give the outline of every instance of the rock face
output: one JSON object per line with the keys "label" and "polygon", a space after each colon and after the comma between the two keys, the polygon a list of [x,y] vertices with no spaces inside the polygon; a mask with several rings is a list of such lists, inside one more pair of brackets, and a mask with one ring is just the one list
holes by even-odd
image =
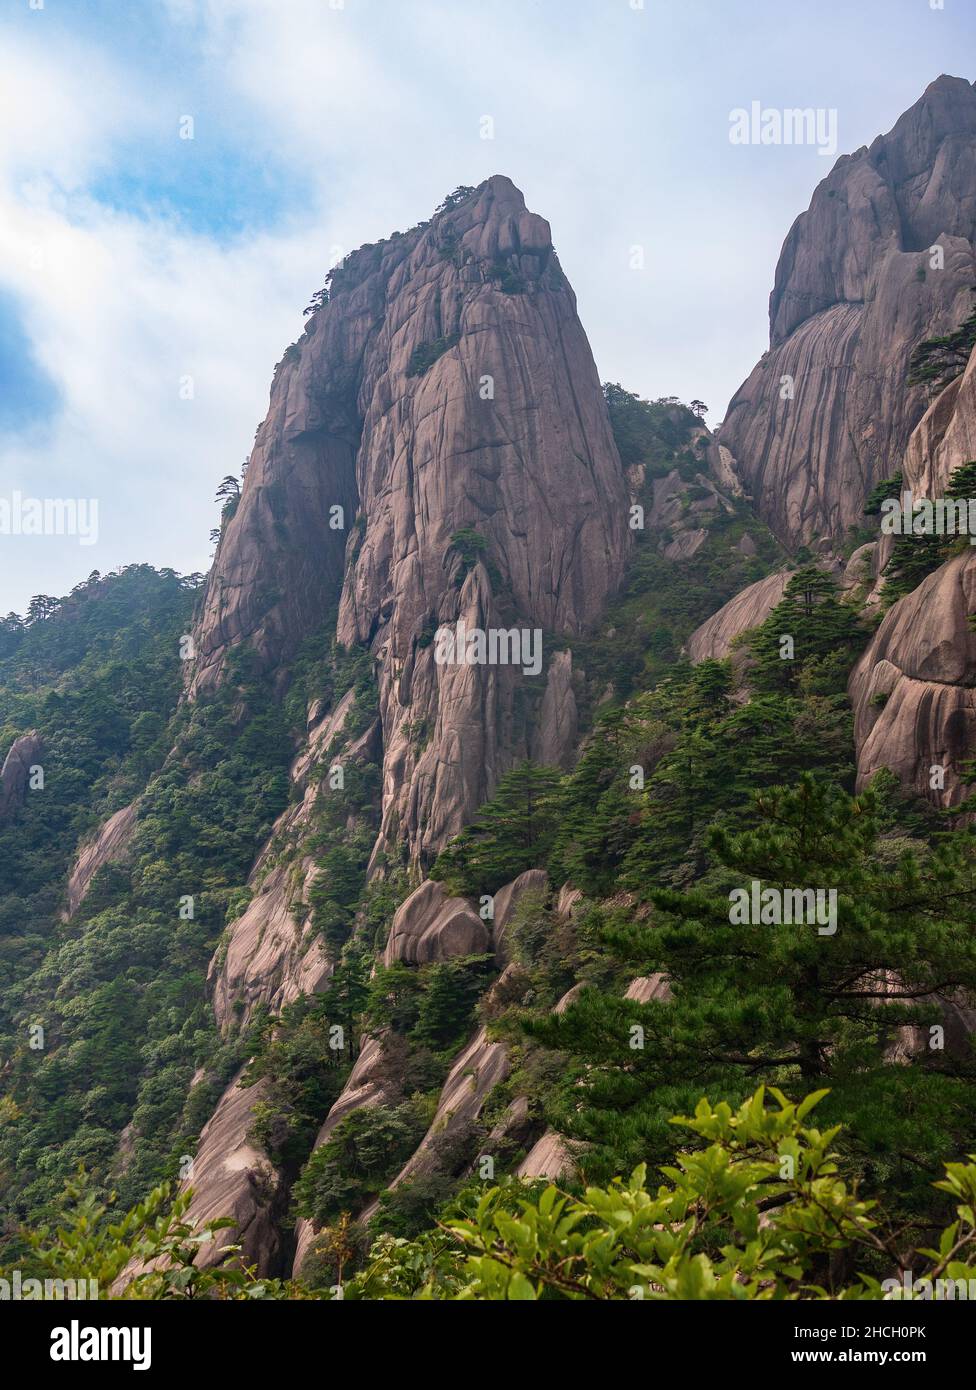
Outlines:
{"label": "rock face", "polygon": [[[332,282],[331,296],[275,373],[269,415],[259,431],[240,502],[221,539],[197,632],[196,693],[214,684],[230,645],[246,639],[269,664],[287,657],[339,599],[337,634],[342,644],[369,643],[380,688],[384,771],[383,844],[406,842],[412,858],[426,864],[489,795],[501,773],[533,747],[532,687],[521,666],[437,664],[433,634],[441,624],[578,634],[593,626],[621,575],[628,544],[627,491],[591,354],[545,220],[527,211],[522,196],[507,178],[495,177],[427,225],[350,255]],[[536,677],[556,733],[542,743],[547,758],[562,762],[576,727],[566,668]]]}
{"label": "rock face", "polygon": [[[893,606],[852,673],[848,690],[855,710],[855,734],[858,756],[858,786],[863,786],[881,767],[891,768],[904,786],[914,790],[940,807],[955,805],[964,795],[959,776],[962,764],[973,757],[976,744],[976,633],[967,620],[976,609],[976,554],[975,550],[957,557],[926,578],[918,588]],[[944,788],[932,787],[932,768],[945,768]]]}
{"label": "rock face", "polygon": [[229,1245],[241,1245],[240,1259],[243,1264],[256,1264],[265,1274],[274,1274],[280,1268],[281,1246],[277,1225],[283,1213],[279,1209],[279,1176],[269,1162],[247,1139],[254,1104],[261,1098],[262,1084],[244,1090],[238,1086],[241,1072],[229,1084],[216,1110],[201,1134],[192,1174],[182,1186],[194,1190],[187,1221],[201,1223],[221,1217],[231,1217],[237,1226],[217,1233],[217,1239],[202,1248],[195,1262],[203,1268],[221,1262],[221,1249]]}
{"label": "rock face", "polygon": [[[371,1106],[389,1103],[397,1093],[397,1087],[385,1054],[386,1037],[366,1038],[341,1094],[333,1105],[316,1138],[314,1148],[317,1149],[327,1141],[338,1124],[356,1111]],[[293,1267],[294,1276],[299,1275],[303,1263],[314,1243],[315,1233],[313,1223],[305,1218],[298,1218],[295,1229],[296,1244]]]}
{"label": "rock face", "polygon": [[388,966],[398,959],[414,965],[455,957],[487,952],[491,947],[491,929],[465,898],[447,897],[439,883],[427,880],[402,904],[395,914],[387,943],[384,964]]}
{"label": "rock face", "polygon": [[[297,910],[318,873],[313,856],[303,848],[303,840],[313,825],[319,785],[307,776],[316,759],[340,737],[353,703],[352,691],[312,727],[307,744],[291,766],[291,781],[301,789],[301,795],[278,819],[248,878],[254,895],[243,914],[229,926],[226,938],[211,961],[209,980],[217,1023],[225,1036],[235,1028],[247,1024],[255,1007],[262,1003],[275,1012],[304,993],[313,994],[324,987],[332,970],[312,921]],[[355,758],[371,740],[369,731],[351,743],[339,744],[344,759]],[[293,856],[278,853],[284,845],[299,851]]]}
{"label": "rock face", "polygon": [[[445,1082],[431,1126],[415,1152],[389,1185],[390,1190],[435,1171],[438,1165],[438,1146],[460,1132],[478,1117],[492,1090],[509,1075],[510,1067],[507,1048],[503,1044],[489,1041],[485,1030],[482,1026],[458,1056]],[[362,1216],[367,1221],[375,1209],[374,1203]]]}
{"label": "rock face", "polygon": [[137,803],[133,803],[112,815],[99,829],[95,837],[81,848],[69,878],[67,893],[66,919],[70,919],[84,900],[95,874],[106,864],[117,861],[125,855],[131,842],[138,819]]}
{"label": "rock face", "polygon": [[27,792],[31,766],[36,764],[43,751],[43,744],[39,734],[34,729],[16,739],[9,750],[0,771],[0,823],[14,814],[23,804]]}
{"label": "rock face", "polygon": [[850,527],[862,524],[863,501],[874,483],[898,471],[910,435],[928,405],[923,390],[906,386],[909,358],[920,340],[955,329],[971,312],[976,238],[976,88],[963,79],[942,76],[886,135],[837,163],[815,192],[809,210],[798,218],[784,244],[770,301],[770,349],[732,400],[718,438],[733,457],[735,470],[761,515],[785,544],[840,542]]}
{"label": "rock face", "polygon": [[733,640],[741,634],[760,625],[782,598],[790,575],[783,570],[745,588],[696,629],[687,642],[686,647],[689,660],[694,664],[710,659],[723,660],[728,656]]}
{"label": "rock face", "polygon": [[553,1182],[564,1181],[575,1176],[576,1168],[574,1157],[564,1138],[552,1129],[548,1129],[531,1148],[516,1170],[516,1176],[528,1179],[548,1179]]}
{"label": "rock face", "polygon": [[474,900],[460,897],[448,898],[439,882],[425,880],[395,912],[383,962],[388,966],[398,959],[415,965],[494,950],[500,964],[507,964],[506,931],[525,892],[542,893],[547,892],[548,876],[544,870],[528,870],[513,881],[503,886],[494,896],[492,920],[483,919]]}
{"label": "rock face", "polygon": [[944,494],[945,487],[955,469],[976,458],[976,353],[970,359],[965,373],[947,386],[934,400],[912,435],[906,452],[903,470],[904,487],[912,492],[915,498],[936,499]]}

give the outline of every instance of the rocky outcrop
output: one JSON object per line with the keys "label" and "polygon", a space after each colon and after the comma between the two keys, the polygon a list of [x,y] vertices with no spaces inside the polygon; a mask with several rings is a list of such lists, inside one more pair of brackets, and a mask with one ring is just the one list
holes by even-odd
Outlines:
{"label": "rocky outcrop", "polygon": [[948,385],[935,399],[913,433],[906,452],[903,470],[903,486],[917,498],[936,499],[944,494],[946,485],[955,469],[976,459],[976,354],[972,354],[965,373]]}
{"label": "rocky outcrop", "polygon": [[668,1002],[672,997],[669,983],[663,974],[658,972],[648,977],[638,977],[630,983],[624,997],[642,1004],[653,1002]]}
{"label": "rocky outcrop", "polygon": [[[317,721],[291,769],[291,781],[302,789],[302,795],[276,821],[270,838],[253,866],[247,883],[254,895],[242,915],[228,926],[224,940],[210,963],[209,982],[216,1019],[224,1035],[247,1023],[259,1003],[276,1012],[302,994],[318,993],[325,985],[332,971],[313,921],[302,908],[308,889],[320,873],[311,854],[302,845],[313,823],[322,785],[308,775],[315,763],[340,738],[355,699],[351,691],[337,703],[335,710]],[[370,731],[342,747],[342,758],[349,760],[369,746]]]}
{"label": "rocky outcrop", "polygon": [[963,79],[941,76],[887,134],[852,155],[842,157],[815,191],[809,210],[794,223],[782,251],[770,303],[770,349],[731,402],[717,439],[734,459],[735,470],[762,517],[785,544],[841,542],[850,527],[863,524],[862,503],[873,484],[897,471],[911,433],[928,405],[923,389],[906,387],[909,358],[920,341],[955,329],[971,312],[976,240],[976,88]]}
{"label": "rocky outcrop", "polygon": [[494,950],[499,964],[504,965],[508,963],[510,956],[507,938],[509,928],[524,894],[532,894],[543,898],[548,892],[548,875],[545,870],[533,869],[525,872],[512,882],[507,884],[494,895],[492,929]]}
{"label": "rocky outcrop", "polygon": [[[193,693],[205,691],[218,677],[229,646],[246,639],[270,665],[289,655],[341,594],[337,633],[342,644],[369,643],[380,689],[384,767],[383,844],[406,843],[412,857],[425,865],[488,797],[501,774],[534,746],[528,680],[521,666],[438,664],[432,635],[440,624],[578,635],[593,626],[621,575],[628,544],[626,487],[592,357],[545,221],[529,211],[511,181],[497,176],[420,228],[349,256],[332,282],[331,295],[276,372],[268,416],[258,435],[240,502],[221,539],[199,624]],[[576,730],[567,667],[537,676],[554,723],[542,742],[548,760],[563,763]]]}
{"label": "rocky outcrop", "polygon": [[252,1122],[252,1107],[262,1098],[264,1082],[248,1089],[238,1086],[243,1070],[228,1085],[215,1112],[201,1133],[192,1173],[181,1186],[194,1192],[186,1220],[196,1224],[223,1217],[232,1217],[236,1227],[220,1231],[214,1241],[202,1247],[195,1263],[204,1268],[221,1262],[226,1256],[221,1253],[227,1245],[240,1245],[238,1260],[247,1265],[255,1264],[263,1274],[275,1274],[280,1267],[282,1248],[277,1226],[280,1219],[280,1177],[264,1155],[249,1142],[247,1135]]}
{"label": "rocky outcrop", "polygon": [[573,686],[572,653],[567,651],[554,653],[549,664],[546,686],[541,706],[537,730],[532,751],[534,761],[540,764],[559,766],[566,770],[571,766],[576,752],[579,723],[578,709]]}
{"label": "rocky outcrop", "polygon": [[[386,1037],[382,1036],[365,1039],[360,1053],[350,1073],[342,1092],[331,1108],[316,1138],[314,1150],[326,1143],[339,1123],[358,1110],[375,1105],[387,1104],[397,1096],[398,1088],[385,1053]],[[305,1218],[298,1218],[295,1229],[295,1251],[293,1269],[295,1277],[299,1274],[305,1259],[314,1245],[315,1231],[313,1223]]]}
{"label": "rocky outcrop", "polygon": [[428,879],[398,908],[391,926],[383,963],[389,965],[398,960],[414,964],[422,964],[454,957],[488,952],[491,948],[491,927],[465,898],[447,896],[439,883]]}
{"label": "rocky outcrop", "polygon": [[694,665],[706,660],[723,660],[728,656],[734,639],[743,633],[760,625],[782,598],[790,575],[782,570],[746,587],[695,630],[686,642],[686,651],[689,659]]}
{"label": "rocky outcrop", "polygon": [[126,855],[134,834],[138,819],[138,808],[135,802],[110,816],[91,840],[80,849],[68,881],[65,919],[69,921],[84,900],[95,874],[105,865],[118,861]]}
{"label": "rocky outcrop", "polygon": [[448,897],[439,882],[427,879],[400,906],[395,913],[386,946],[384,964],[389,965],[398,960],[417,965],[460,956],[494,951],[502,964],[508,960],[505,939],[507,928],[523,895],[528,892],[546,893],[548,878],[545,870],[529,870],[493,894],[492,918],[483,918],[473,900],[461,897]]}
{"label": "rocky outcrop", "polygon": [[576,1176],[576,1162],[566,1140],[553,1129],[548,1129],[536,1142],[516,1169],[516,1176],[526,1179],[547,1179],[553,1182],[566,1181]]}
{"label": "rocky outcrop", "polygon": [[865,785],[882,766],[891,769],[903,784],[942,808],[956,804],[964,795],[959,772],[976,748],[976,633],[967,618],[976,611],[976,550],[960,555],[926,578],[918,588],[893,606],[851,674],[848,691],[854,707],[859,787]]}
{"label": "rocky outcrop", "polygon": [[32,730],[16,738],[7,754],[0,772],[0,823],[9,818],[22,806],[27,793],[31,769],[42,755],[43,742],[37,731]]}
{"label": "rocky outcrop", "polygon": [[[509,1075],[510,1065],[507,1049],[503,1044],[489,1041],[485,1027],[481,1027],[458,1056],[445,1082],[431,1126],[415,1152],[389,1185],[389,1190],[436,1171],[444,1144],[476,1120],[492,1090]],[[375,1203],[362,1216],[367,1221],[375,1208]]]}

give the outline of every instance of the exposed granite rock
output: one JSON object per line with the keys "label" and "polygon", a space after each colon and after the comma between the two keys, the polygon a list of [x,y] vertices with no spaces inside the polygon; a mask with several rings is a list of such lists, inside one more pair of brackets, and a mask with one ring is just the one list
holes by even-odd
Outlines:
{"label": "exposed granite rock", "polygon": [[663,553],[669,560],[687,560],[693,558],[705,543],[709,532],[702,527],[684,531],[672,541],[665,545]]}
{"label": "exposed granite rock", "polygon": [[[382,1034],[374,1038],[367,1038],[340,1095],[334,1103],[315,1140],[314,1150],[326,1143],[338,1124],[356,1111],[371,1106],[390,1103],[395,1097],[398,1089],[385,1055],[386,1037]],[[297,1278],[304,1261],[314,1244],[316,1232],[313,1223],[305,1218],[299,1218],[295,1227],[295,1249],[293,1273]]]}
{"label": "exposed granite rock", "polygon": [[383,962],[388,966],[398,959],[413,964],[421,964],[453,957],[488,952],[491,948],[491,928],[465,898],[448,898],[439,883],[428,879],[398,908],[392,923]]}
{"label": "exposed granite rock", "polygon": [[644,1004],[654,1001],[665,1002],[671,999],[671,992],[669,983],[663,974],[658,972],[651,976],[635,978],[630,984],[625,994],[624,998]]}
{"label": "exposed granite rock", "polygon": [[560,888],[556,904],[556,911],[561,916],[570,917],[574,909],[583,899],[584,895],[580,889],[573,887],[570,883],[566,883]]}
{"label": "exposed granite rock", "polygon": [[[976,89],[967,80],[943,76],[934,82],[888,134],[838,162],[814,193],[809,210],[796,220],[782,250],[770,303],[771,347],[731,403],[717,439],[735,459],[735,469],[760,514],[785,544],[842,540],[849,527],[862,524],[862,503],[873,484],[895,472],[927,403],[923,389],[905,387],[909,358],[920,340],[955,329],[971,311],[976,239]],[[937,243],[943,248],[944,269],[931,269],[929,249]],[[794,398],[783,398],[785,377],[793,384]]]}
{"label": "exposed granite rock", "polygon": [[66,919],[70,919],[84,900],[95,874],[106,864],[118,861],[125,856],[131,843],[138,819],[138,808],[135,802],[110,816],[99,829],[96,835],[79,850],[68,881]]}
{"label": "exposed granite rock", "polygon": [[[881,767],[889,767],[904,784],[940,807],[955,805],[965,792],[958,777],[963,763],[973,757],[976,737],[976,633],[966,619],[976,610],[976,550],[949,561],[891,608],[851,675],[848,691],[854,707],[859,787],[865,785]],[[931,788],[930,773],[933,766],[945,767],[945,789]]]}
{"label": "exposed granite rock", "polygon": [[[313,729],[306,745],[292,764],[291,781],[305,786],[301,800],[289,806],[276,821],[270,838],[255,863],[248,880],[255,894],[242,915],[229,925],[226,936],[211,962],[209,980],[216,1019],[224,1036],[248,1022],[256,1006],[263,1003],[274,1012],[303,994],[316,993],[324,987],[332,971],[321,939],[310,920],[303,920],[294,912],[319,872],[311,855],[303,854],[296,860],[276,861],[275,846],[298,843],[312,823],[319,786],[307,774],[341,733],[355,698],[351,690]],[[369,730],[352,745],[344,745],[341,758],[348,760],[369,737]]]}
{"label": "exposed granite rock", "polygon": [[903,470],[904,487],[916,498],[936,499],[944,494],[946,485],[955,469],[968,462],[976,460],[976,352],[970,358],[966,371],[947,386],[934,400],[913,433],[906,451]]}
{"label": "exposed granite rock", "polygon": [[22,806],[27,793],[31,766],[36,765],[43,752],[43,740],[36,730],[31,730],[15,739],[7,754],[0,772],[0,824]]}
{"label": "exposed granite rock", "polygon": [[[337,635],[344,644],[371,643],[379,681],[384,755],[383,844],[407,843],[411,856],[425,865],[490,795],[500,775],[532,747],[519,707],[525,675],[516,667],[437,665],[430,636],[438,624],[535,629],[571,636],[591,629],[621,575],[629,542],[626,487],[592,357],[545,221],[528,211],[511,181],[497,176],[426,226],[352,254],[333,281],[331,301],[311,316],[305,335],[275,373],[269,414],[258,435],[240,502],[221,539],[198,628],[194,693],[216,681],[229,645],[247,639],[269,665],[288,657],[315,628],[343,585]],[[545,748],[560,765],[575,731],[564,678],[556,673],[549,708],[559,716]],[[488,552],[469,572],[451,537],[468,528],[480,532]],[[347,530],[330,530],[330,507],[344,506]],[[408,733],[420,725],[430,732],[423,744]]]}
{"label": "exposed granite rock", "polygon": [[507,930],[522,898],[526,893],[548,894],[548,876],[545,870],[533,869],[525,872],[512,882],[502,887],[494,896],[494,916],[492,924],[493,943],[497,960],[502,966],[508,962],[509,955],[506,943]]}
{"label": "exposed granite rock", "polygon": [[578,710],[572,683],[572,652],[556,652],[550,660],[533,750],[533,760],[540,764],[558,766],[567,771],[572,765],[576,752],[579,721]]}
{"label": "exposed granite rock", "polygon": [[516,1169],[516,1176],[528,1179],[544,1178],[556,1182],[570,1180],[576,1175],[576,1166],[574,1157],[565,1139],[554,1130],[549,1128],[539,1139]]}
{"label": "exposed granite rock", "polygon": [[[457,1058],[445,1082],[434,1118],[428,1131],[415,1152],[389,1185],[391,1191],[402,1184],[435,1171],[439,1167],[438,1144],[456,1134],[477,1118],[491,1091],[509,1075],[510,1063],[505,1045],[488,1041],[486,1029],[481,1027]],[[374,1202],[362,1216],[367,1221],[376,1209]]]}
{"label": "exposed granite rock", "polygon": [[790,574],[782,570],[746,587],[695,630],[686,643],[686,652],[693,665],[709,659],[722,660],[728,656],[733,640],[742,633],[759,626],[782,598]]}
{"label": "exposed granite rock", "polygon": [[201,1134],[192,1174],[181,1186],[194,1190],[187,1221],[200,1223],[229,1215],[237,1225],[218,1233],[215,1241],[202,1247],[195,1263],[204,1268],[221,1262],[223,1246],[236,1244],[242,1247],[239,1258],[244,1264],[255,1264],[263,1275],[279,1272],[282,1247],[276,1224],[283,1213],[278,1208],[280,1177],[265,1156],[252,1146],[246,1136],[252,1122],[252,1106],[264,1096],[264,1082],[247,1089],[238,1087],[243,1068],[228,1085],[215,1111]]}

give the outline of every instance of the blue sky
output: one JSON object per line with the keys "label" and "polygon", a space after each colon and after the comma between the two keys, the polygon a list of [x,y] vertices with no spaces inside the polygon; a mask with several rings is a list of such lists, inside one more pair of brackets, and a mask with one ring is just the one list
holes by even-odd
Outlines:
{"label": "blue sky", "polygon": [[[506,172],[550,223],[602,376],[649,396],[703,397],[715,422],[767,343],[767,300],[782,239],[832,162],[810,147],[732,147],[728,138],[730,110],[750,104],[837,108],[840,153],[853,151],[887,129],[941,71],[973,79],[976,29],[972,0],[823,0],[804,6],[779,0],[572,0],[124,0],[0,0],[0,494],[99,498],[100,543],[83,548],[71,537],[0,537],[0,612],[23,609],[33,592],[62,593],[92,570],[142,560],[187,571],[207,568],[216,483],[245,459],[266,404],[272,366],[302,329],[302,309],[342,253],[421,220],[454,186]],[[644,270],[630,269],[634,245],[644,247]],[[480,138],[484,115],[494,119],[494,140]],[[179,138],[188,115],[194,139]]]}

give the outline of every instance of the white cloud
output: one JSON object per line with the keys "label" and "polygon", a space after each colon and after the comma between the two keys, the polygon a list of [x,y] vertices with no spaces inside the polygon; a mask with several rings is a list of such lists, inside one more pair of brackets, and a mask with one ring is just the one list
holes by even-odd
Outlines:
{"label": "white cloud", "polygon": [[[762,95],[766,79],[807,85],[822,105],[842,104],[846,146],[870,138],[942,68],[953,68],[953,20],[914,16],[909,46],[905,0],[866,0],[857,17],[878,53],[867,75],[854,40],[838,55],[817,16],[778,16],[776,25],[702,22],[709,7],[696,0],[635,12],[622,0],[471,0],[349,0],[338,10],[324,0],[165,0],[166,51],[128,44],[106,23],[84,44],[69,21],[3,26],[0,49],[0,289],[15,291],[35,357],[60,390],[63,410],[50,425],[0,440],[0,496],[18,488],[102,498],[102,543],[86,551],[52,538],[21,543],[0,575],[0,612],[40,590],[60,593],[92,567],[144,560],[191,570],[206,565],[214,484],[244,460],[265,407],[272,365],[302,328],[301,311],[339,247],[346,251],[424,218],[453,186],[506,172],[550,222],[602,375],[646,394],[705,398],[716,420],[765,345],[765,305],[781,240],[825,169],[811,151],[742,151],[730,159],[726,113],[747,95]],[[113,210],[92,196],[102,175],[149,179],[158,168],[160,132],[175,132],[178,113],[201,112],[194,152],[199,164],[211,139],[229,154],[249,140],[253,159],[298,178],[302,190],[284,218],[273,214],[239,236],[211,236],[152,208]],[[635,242],[645,246],[645,271],[627,270],[628,251]],[[195,400],[180,401],[177,382],[184,373],[195,377]],[[487,113],[496,119],[496,139],[480,140],[478,122]],[[876,22],[896,2],[903,29]]]}

